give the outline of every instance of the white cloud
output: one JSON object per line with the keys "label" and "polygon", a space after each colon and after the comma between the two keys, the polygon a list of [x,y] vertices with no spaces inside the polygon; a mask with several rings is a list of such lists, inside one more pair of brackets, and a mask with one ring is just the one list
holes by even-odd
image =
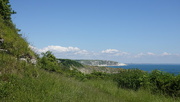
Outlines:
{"label": "white cloud", "polygon": [[144,56],[156,56],[156,54],[151,52],[146,52],[148,53],[140,53],[135,55],[134,57],[137,58]]}
{"label": "white cloud", "polygon": [[89,52],[85,50],[80,50],[78,51],[73,54],[77,54],[88,55],[89,53]]}
{"label": "white cloud", "polygon": [[75,47],[65,47],[59,46],[55,46],[51,45],[53,46],[48,46],[44,48],[40,49],[39,49],[35,47],[31,46],[29,47],[33,49],[31,50],[34,50],[40,53],[48,51],[57,52],[61,53],[64,52],[76,52],[81,51],[79,48]]}
{"label": "white cloud", "polygon": [[173,55],[171,53],[165,52],[160,55],[164,56]]}
{"label": "white cloud", "polygon": [[47,47],[46,47],[42,49],[40,49],[40,52],[52,51],[59,52],[73,52],[80,51],[80,49],[76,47],[69,47],[55,46],[49,46]]}
{"label": "white cloud", "polygon": [[102,53],[113,53],[120,52],[118,50],[114,49],[106,49],[108,50],[103,50]]}
{"label": "white cloud", "polygon": [[82,58],[87,57],[87,55],[91,55],[91,52],[89,52],[86,50],[81,50],[80,48],[76,47],[69,47],[55,46],[51,45],[53,46],[48,46],[41,49],[39,49],[35,47],[30,45],[29,47],[34,51],[39,54],[43,53],[47,51],[51,51],[57,58],[69,58],[69,59],[73,58],[77,58],[77,59],[81,57]]}
{"label": "white cloud", "polygon": [[[43,52],[50,51],[58,58],[76,59],[98,59],[109,60],[113,60],[121,62],[129,62],[142,63],[144,62],[149,63],[168,62],[173,62],[171,58],[175,58],[174,62],[178,62],[179,63],[178,60],[179,58],[180,60],[180,54],[173,54],[166,52],[160,54],[156,54],[152,52],[140,53],[136,54],[120,51],[116,49],[109,49],[103,50],[99,52],[88,51],[83,49],[81,49],[77,47],[69,47],[55,46],[51,45],[53,46],[49,46],[39,49],[33,46],[28,46],[37,53],[39,54]],[[164,56],[169,56],[168,58],[164,59],[163,55]]]}
{"label": "white cloud", "polygon": [[100,52],[103,54],[105,54],[109,56],[119,56],[128,55],[129,53],[127,52],[123,52],[116,49],[107,49]]}
{"label": "white cloud", "polygon": [[145,56],[147,54],[141,53],[138,54],[133,56],[136,58],[138,58],[142,56]]}
{"label": "white cloud", "polygon": [[127,52],[119,52],[114,55],[118,56],[129,55],[129,53]]}
{"label": "white cloud", "polygon": [[147,52],[147,55],[157,55],[151,52]]}

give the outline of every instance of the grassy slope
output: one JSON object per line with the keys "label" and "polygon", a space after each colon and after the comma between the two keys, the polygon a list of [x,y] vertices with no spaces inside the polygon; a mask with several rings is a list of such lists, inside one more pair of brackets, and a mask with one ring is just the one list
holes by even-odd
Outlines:
{"label": "grassy slope", "polygon": [[3,38],[4,40],[3,46],[2,44],[0,47],[2,49],[4,49],[8,51],[8,54],[12,54],[10,55],[18,57],[26,55],[33,56],[34,56],[34,54],[31,49],[30,49],[28,44],[26,40],[24,39],[26,38],[22,38],[20,33],[19,35],[18,32],[18,28],[17,30],[13,24],[4,24],[4,22],[1,18],[0,16],[0,38]]}
{"label": "grassy slope", "polygon": [[25,71],[22,78],[16,75],[11,75],[10,80],[11,78],[9,90],[11,90],[9,95],[6,97],[1,98],[0,101],[5,101],[9,102],[13,101],[18,102],[24,102],[28,101],[33,102],[41,102],[39,101],[46,102],[178,102],[178,100],[174,100],[170,98],[164,96],[154,95],[150,94],[148,91],[142,90],[136,92],[134,91],[122,89],[118,89],[116,84],[114,82],[107,80],[90,80],[83,82],[81,82],[72,78],[69,78],[65,76],[60,74],[47,72],[43,70],[39,69],[35,70],[38,72],[38,77],[34,77],[30,75]]}
{"label": "grassy slope", "polygon": [[5,43],[2,47],[8,51],[8,53],[4,52],[0,52],[0,101],[5,102],[38,102],[42,101],[47,102],[149,102],[179,102],[179,98],[175,101],[171,98],[163,96],[155,95],[151,95],[148,91],[142,90],[135,92],[130,90],[118,89],[116,83],[108,80],[88,80],[84,82],[81,82],[72,78],[67,77],[64,75],[53,73],[48,72],[41,69],[36,66],[17,60],[16,58],[22,55],[28,54],[33,55],[33,53],[28,47],[28,43],[22,38],[17,34],[17,30],[13,27],[6,26],[0,18],[0,36],[5,39]]}
{"label": "grassy slope", "polygon": [[61,102],[59,101],[68,102],[86,102],[84,101],[91,102],[95,102],[93,101],[100,102],[108,102],[112,100],[118,102],[119,100],[113,96],[105,93],[99,89],[95,88],[94,87],[90,85],[86,85],[85,83],[81,82],[78,81],[71,78],[68,78],[58,74],[54,73],[49,73],[42,70],[39,70],[40,74],[38,78],[32,78],[28,77],[20,78],[15,78],[16,81],[14,81],[13,85],[16,85],[13,87],[13,91],[14,91],[11,95],[6,98],[5,98],[1,101],[14,101],[12,100],[19,102],[24,101],[22,102],[30,101],[37,102],[41,101],[50,102]]}
{"label": "grassy slope", "polygon": [[80,72],[88,74],[93,72],[95,71],[98,72],[113,73],[116,73],[121,70],[123,69],[121,68],[113,68],[101,66],[93,66],[85,65],[82,67],[78,67],[77,70],[82,71]]}

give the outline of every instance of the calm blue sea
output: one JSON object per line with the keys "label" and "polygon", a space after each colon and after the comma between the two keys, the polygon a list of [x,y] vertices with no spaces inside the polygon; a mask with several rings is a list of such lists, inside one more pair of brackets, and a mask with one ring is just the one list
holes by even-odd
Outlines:
{"label": "calm blue sea", "polygon": [[180,64],[129,64],[126,66],[109,66],[107,67],[116,68],[122,68],[127,69],[138,68],[138,69],[150,72],[153,70],[157,69],[162,71],[175,74],[175,75],[180,74]]}

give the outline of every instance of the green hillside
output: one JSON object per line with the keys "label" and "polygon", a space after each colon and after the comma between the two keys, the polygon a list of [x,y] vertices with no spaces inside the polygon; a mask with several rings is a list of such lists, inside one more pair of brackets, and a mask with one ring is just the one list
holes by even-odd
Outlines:
{"label": "green hillside", "polygon": [[73,60],[67,59],[58,59],[59,63],[63,64],[62,65],[62,66],[70,68],[71,67],[83,67],[83,65]]}
{"label": "green hillside", "polygon": [[114,61],[102,60],[74,60],[80,63],[85,65],[96,66],[104,66],[102,65],[107,66],[118,66],[119,63]]}
{"label": "green hillside", "polygon": [[[180,86],[179,84],[180,80],[180,75],[175,76],[170,74],[157,71],[150,73],[135,69],[133,70],[120,70],[115,74],[99,71],[95,71],[95,70],[88,74],[83,73],[77,70],[77,69],[82,67],[85,68],[83,65],[74,61],[66,59],[58,59],[49,51],[42,54],[42,57],[38,57],[39,55],[35,54],[29,47],[29,43],[21,35],[11,20],[11,14],[15,13],[11,8],[9,4],[9,0],[0,0],[0,102],[179,102],[180,100],[180,90],[179,92]],[[36,60],[38,63],[32,63],[32,60]],[[104,66],[99,69],[104,70]],[[92,67],[88,66],[89,70]],[[100,67],[94,67],[95,69]]]}

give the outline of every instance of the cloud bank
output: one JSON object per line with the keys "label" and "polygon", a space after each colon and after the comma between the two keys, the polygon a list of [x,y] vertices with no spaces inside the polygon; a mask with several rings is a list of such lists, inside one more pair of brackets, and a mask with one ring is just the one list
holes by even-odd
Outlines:
{"label": "cloud bank", "polygon": [[125,63],[180,63],[180,54],[174,54],[166,52],[163,52],[158,54],[151,52],[143,53],[143,52],[135,54],[118,50],[116,49],[107,49],[97,52],[88,51],[83,49],[81,49],[77,47],[68,47],[56,46],[52,45],[40,49],[33,46],[28,46],[37,53],[39,53],[37,54],[43,53],[47,51],[51,51],[57,58],[77,59],[95,59],[108,60],[112,60]]}

